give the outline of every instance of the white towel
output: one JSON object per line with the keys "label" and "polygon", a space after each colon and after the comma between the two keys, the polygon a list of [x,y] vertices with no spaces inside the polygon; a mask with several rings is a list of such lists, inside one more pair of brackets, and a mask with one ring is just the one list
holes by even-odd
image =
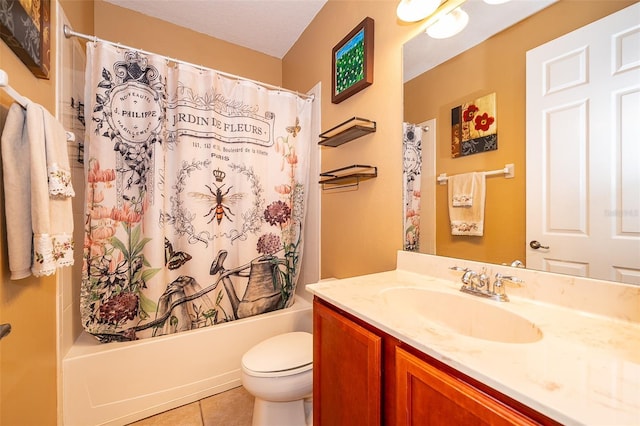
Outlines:
{"label": "white towel", "polygon": [[465,207],[454,207],[453,202],[453,186],[449,184],[454,176],[449,177],[448,193],[449,203],[449,211],[451,230],[452,235],[483,236],[484,220],[485,194],[486,194],[485,179],[484,172],[473,173],[473,205]]}
{"label": "white towel", "polygon": [[25,120],[26,112],[19,104],[13,103],[9,110],[2,134],[1,141],[4,189],[5,193],[5,208],[10,276],[12,280],[22,279],[31,275],[32,253],[32,235],[30,189],[31,185],[30,179],[29,156],[30,149]]}
{"label": "white towel", "polygon": [[68,153],[67,133],[63,127],[46,109],[42,108],[44,119],[45,145],[49,195],[53,198],[60,198],[62,199],[75,196],[72,184],[71,170]]}
{"label": "white towel", "polygon": [[[32,144],[32,195],[34,185],[40,187],[40,183],[45,183],[45,193],[43,199],[48,206],[47,210],[34,210],[32,214],[32,223],[37,216],[45,219],[40,223],[46,225],[38,230],[34,225],[34,258],[31,272],[36,276],[49,275],[53,274],[58,267],[73,265],[73,217],[71,196],[75,195],[71,183],[71,174],[69,165],[66,132],[63,126],[44,108],[39,105],[42,115],[42,122],[43,138],[31,138]],[[39,147],[37,152],[45,154],[45,169],[41,165],[41,159],[36,163],[34,159],[34,140]],[[34,166],[37,166],[38,180],[34,180]],[[26,113],[29,118],[29,106]]]}
{"label": "white towel", "polygon": [[475,186],[475,177],[476,173],[468,173],[450,176],[448,180],[449,187],[452,191],[450,196],[452,205],[454,207],[469,207],[473,205],[473,198]]}
{"label": "white towel", "polygon": [[[70,180],[66,142],[66,133],[60,124],[40,105],[28,101],[26,111],[15,104],[11,106],[2,137],[2,154],[5,191],[5,207],[7,219],[9,260],[12,279],[20,279],[31,275],[40,276],[53,274],[57,267],[73,265],[73,218],[70,195],[74,193]],[[53,171],[50,181],[48,170]]]}

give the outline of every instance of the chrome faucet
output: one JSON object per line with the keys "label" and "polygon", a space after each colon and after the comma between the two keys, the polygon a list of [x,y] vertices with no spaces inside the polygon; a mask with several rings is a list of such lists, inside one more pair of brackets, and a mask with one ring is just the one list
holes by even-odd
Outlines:
{"label": "chrome faucet", "polygon": [[503,301],[508,301],[508,297],[505,293],[505,286],[503,281],[508,281],[519,286],[524,285],[524,281],[514,276],[504,275],[500,273],[496,273],[494,282],[493,287],[494,293],[498,294],[506,300]]}
{"label": "chrome faucet", "polygon": [[524,281],[514,276],[504,275],[500,273],[496,273],[495,280],[492,284],[490,276],[486,271],[486,268],[482,268],[480,274],[468,268],[463,268],[456,266],[450,267],[451,270],[465,271],[461,278],[462,285],[460,291],[470,294],[499,301],[505,302],[509,301],[508,297],[505,292],[505,281],[520,285],[524,283]]}

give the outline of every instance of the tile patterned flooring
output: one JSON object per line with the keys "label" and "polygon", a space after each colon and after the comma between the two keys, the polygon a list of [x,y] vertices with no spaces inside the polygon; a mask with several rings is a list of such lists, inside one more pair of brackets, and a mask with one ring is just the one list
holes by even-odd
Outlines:
{"label": "tile patterned flooring", "polygon": [[250,426],[252,421],[253,403],[254,397],[241,386],[230,390],[156,415],[130,424],[129,426]]}

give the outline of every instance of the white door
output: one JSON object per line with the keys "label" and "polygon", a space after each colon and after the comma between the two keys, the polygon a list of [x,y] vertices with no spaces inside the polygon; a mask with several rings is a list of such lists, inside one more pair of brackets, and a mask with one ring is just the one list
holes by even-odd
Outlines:
{"label": "white door", "polygon": [[527,268],[624,282],[640,285],[640,3],[636,4],[527,52],[527,128],[526,132],[527,180]]}

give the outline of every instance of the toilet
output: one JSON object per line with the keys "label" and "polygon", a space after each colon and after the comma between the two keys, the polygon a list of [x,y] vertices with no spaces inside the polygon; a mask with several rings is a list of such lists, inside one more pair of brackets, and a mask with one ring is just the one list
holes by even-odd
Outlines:
{"label": "toilet", "polygon": [[255,397],[252,426],[307,426],[306,418],[311,418],[310,414],[305,412],[305,405],[309,408],[309,401],[312,395],[313,374],[312,370],[313,352],[313,338],[311,333],[303,332],[289,332],[269,338],[255,345],[244,354],[241,361],[242,369],[241,383],[247,391]]}

